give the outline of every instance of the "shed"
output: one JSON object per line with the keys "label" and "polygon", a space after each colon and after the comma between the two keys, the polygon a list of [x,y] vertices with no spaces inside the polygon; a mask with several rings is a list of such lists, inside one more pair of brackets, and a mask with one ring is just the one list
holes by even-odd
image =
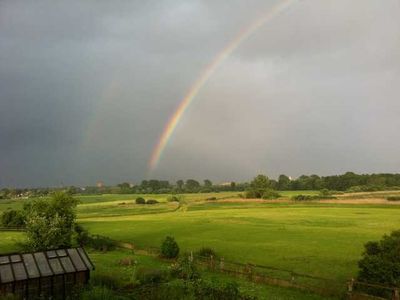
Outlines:
{"label": "shed", "polygon": [[67,249],[61,249],[20,254],[20,253],[4,255],[0,255],[0,296],[11,293],[16,295],[23,299],[35,299],[40,296],[46,299],[65,299],[73,291],[75,286],[83,285],[87,283],[90,277],[90,271],[94,270],[94,266],[86,252],[83,248],[71,248]]}

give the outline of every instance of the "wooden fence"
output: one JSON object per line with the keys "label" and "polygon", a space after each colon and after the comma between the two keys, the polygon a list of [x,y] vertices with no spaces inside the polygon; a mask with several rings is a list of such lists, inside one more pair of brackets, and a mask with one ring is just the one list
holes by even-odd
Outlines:
{"label": "wooden fence", "polygon": [[[227,260],[223,258],[205,257],[191,254],[193,263],[200,268],[207,271],[224,273],[233,276],[242,278],[257,283],[285,287],[289,287],[312,292],[325,296],[331,296],[342,297],[346,295],[348,300],[400,300],[400,288],[383,286],[383,285],[365,283],[354,280],[349,281],[346,290],[346,285],[342,282],[338,282],[333,280],[292,271],[269,266],[247,263],[246,264]],[[117,242],[119,247],[131,250],[138,254],[154,256],[158,256],[160,252],[158,248],[137,249],[134,244],[126,242]]]}
{"label": "wooden fence", "polygon": [[400,300],[400,288],[396,287],[390,287],[382,285],[362,282],[353,279],[348,282],[348,299],[353,300],[379,300],[383,299],[396,300]]}
{"label": "wooden fence", "polygon": [[314,292],[326,296],[335,296],[345,294],[345,286],[332,280],[291,271],[267,266],[247,263],[247,264],[236,262],[228,261],[223,258],[216,259],[212,257],[204,257],[194,256],[194,262],[199,266],[210,271],[224,273],[249,280],[256,283],[295,288]]}

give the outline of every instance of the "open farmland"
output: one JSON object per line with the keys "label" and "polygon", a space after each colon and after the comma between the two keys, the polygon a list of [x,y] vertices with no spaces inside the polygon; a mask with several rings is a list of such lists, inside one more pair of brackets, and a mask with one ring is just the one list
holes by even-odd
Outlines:
{"label": "open farmland", "polygon": [[[357,264],[365,242],[378,239],[384,234],[399,228],[400,222],[400,206],[385,200],[388,195],[396,195],[400,192],[363,193],[358,197],[352,194],[339,195],[339,199],[333,200],[294,202],[289,198],[298,194],[307,194],[303,191],[282,193],[282,200],[249,200],[237,198],[237,193],[193,194],[185,194],[181,203],[167,201],[168,195],[107,195],[79,196],[80,202],[77,209],[78,221],[93,234],[101,234],[116,240],[133,243],[140,249],[159,247],[166,235],[174,236],[183,251],[195,251],[202,247],[210,247],[227,260],[245,263],[249,262],[266,266],[329,279],[344,286],[345,282],[357,273]],[[24,239],[24,233],[7,231],[1,233],[0,252],[12,252],[18,248],[17,243]],[[117,258],[131,252],[113,251],[103,255],[93,252],[94,260],[101,265],[112,265],[113,272],[118,272]],[[25,199],[0,201],[0,212],[10,208],[21,208]],[[135,198],[139,196],[149,199],[156,199],[160,203],[151,205],[135,205]],[[275,299],[302,299],[297,293],[287,292],[289,296]],[[271,288],[268,292],[282,295],[282,288]],[[147,258],[140,258],[146,264],[156,264],[160,263]],[[306,193],[313,195],[318,192],[311,191]],[[218,200],[206,200],[214,197]],[[303,299],[313,299],[307,296]]]}
{"label": "open farmland", "polygon": [[[131,205],[131,212],[128,208],[119,216],[109,216],[103,215],[90,217],[86,214],[80,215],[80,222],[92,232],[109,236],[113,239],[130,242],[142,248],[159,246],[162,239],[167,235],[174,235],[184,250],[195,250],[203,246],[212,247],[221,255],[230,260],[256,263],[332,279],[344,282],[356,273],[358,260],[363,250],[363,244],[368,241],[378,239],[384,234],[398,228],[400,224],[399,207],[380,204],[354,204],[354,200],[348,204],[312,202],[306,203],[296,203],[285,200],[273,204],[267,201],[257,202],[240,200],[202,201],[200,196],[197,200],[189,200],[176,210],[175,203],[162,203],[152,206]],[[81,205],[79,211],[84,212],[89,205]],[[138,214],[137,210],[145,210],[146,214]]]}

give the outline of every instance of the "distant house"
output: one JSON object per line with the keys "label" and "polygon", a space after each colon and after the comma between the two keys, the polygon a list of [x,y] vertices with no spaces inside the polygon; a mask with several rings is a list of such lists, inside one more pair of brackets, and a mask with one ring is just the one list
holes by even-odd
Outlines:
{"label": "distant house", "polygon": [[90,271],[94,270],[94,266],[89,257],[83,248],[72,248],[68,249],[62,249],[30,253],[4,255],[0,256],[0,300],[4,295],[13,294],[23,299],[35,299],[43,297],[39,299],[65,299],[73,291],[75,286],[83,285],[87,283],[90,277]]}

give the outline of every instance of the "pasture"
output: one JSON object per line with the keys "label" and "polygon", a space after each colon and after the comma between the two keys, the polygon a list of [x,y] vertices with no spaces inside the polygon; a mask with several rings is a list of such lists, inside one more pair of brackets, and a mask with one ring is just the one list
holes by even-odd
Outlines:
{"label": "pasture", "polygon": [[[394,193],[363,194],[358,205],[356,195],[341,195],[337,204],[326,201],[292,202],[289,197],[298,194],[307,194],[303,191],[282,193],[284,197],[278,201],[255,201],[236,198],[238,194],[233,192],[209,194],[187,194],[181,203],[167,201],[168,195],[106,195],[80,196],[80,203],[77,209],[78,222],[88,229],[90,233],[104,235],[116,240],[133,243],[140,249],[159,247],[162,240],[168,235],[174,236],[183,251],[195,251],[202,247],[210,247],[227,260],[245,263],[248,262],[325,278],[343,284],[357,273],[357,262],[362,254],[364,242],[380,239],[382,235],[400,227],[400,205],[388,205],[383,198]],[[107,254],[92,253],[94,259],[99,265],[98,273],[106,266],[118,273],[117,258],[132,253],[121,251],[113,251]],[[25,235],[20,232],[1,232],[0,252],[11,252],[17,250],[17,242],[22,241]],[[0,212],[10,208],[21,208],[25,199],[0,200]],[[139,196],[149,199],[157,199],[160,203],[152,205],[137,205],[134,200]],[[288,291],[287,297],[278,299],[302,299],[296,292]],[[282,288],[269,287],[269,293],[282,295]],[[141,257],[144,264],[160,264],[145,257]],[[379,198],[377,202],[365,202],[365,199],[375,199]],[[129,274],[129,268],[125,269],[124,273]],[[307,193],[313,195],[318,193],[312,191]],[[218,200],[207,200],[214,197]]]}

